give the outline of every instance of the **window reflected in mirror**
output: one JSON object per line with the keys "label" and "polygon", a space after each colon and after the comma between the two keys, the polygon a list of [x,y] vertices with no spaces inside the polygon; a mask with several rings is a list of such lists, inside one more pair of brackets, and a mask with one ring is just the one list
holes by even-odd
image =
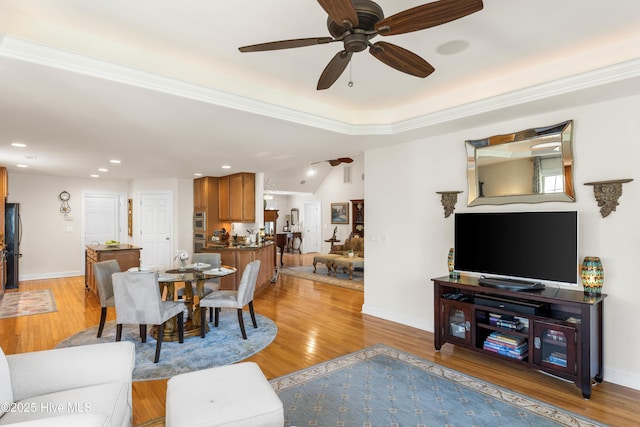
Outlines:
{"label": "window reflected in mirror", "polygon": [[571,148],[572,130],[572,120],[555,125],[527,130],[511,134],[498,135],[483,139],[466,141],[468,160],[468,168],[467,172],[469,192],[468,205],[473,206],[486,204],[531,203],[558,201],[575,201],[572,173],[573,160]]}

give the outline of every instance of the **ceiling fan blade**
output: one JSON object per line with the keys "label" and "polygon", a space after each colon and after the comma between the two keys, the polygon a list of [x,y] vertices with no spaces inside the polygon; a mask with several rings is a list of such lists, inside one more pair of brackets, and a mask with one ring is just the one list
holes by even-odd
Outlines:
{"label": "ceiling fan blade", "polygon": [[353,27],[357,27],[359,23],[357,12],[351,0],[317,0],[318,2],[332,20],[339,24],[342,24],[346,21],[350,22]]}
{"label": "ceiling fan blade", "polygon": [[412,8],[396,14],[381,20],[375,25],[375,29],[382,35],[385,36],[412,32],[440,25],[463,17],[483,9],[483,4],[482,0],[441,0]]}
{"label": "ceiling fan blade", "polygon": [[341,163],[352,163],[353,161],[353,159],[348,157],[343,157],[336,159],[337,160]]}
{"label": "ceiling fan blade", "polygon": [[239,48],[240,52],[253,52],[275,50],[294,48],[322,44],[326,44],[335,40],[330,37],[318,37],[316,38],[310,38],[296,39],[277,41],[258,44],[241,47]]}
{"label": "ceiling fan blade", "polygon": [[332,86],[334,82],[338,79],[345,69],[351,59],[352,53],[344,50],[337,53],[328,64],[323,71],[317,85],[317,90],[323,90]]}
{"label": "ceiling fan blade", "polygon": [[369,50],[372,55],[382,62],[391,67],[402,72],[418,77],[423,78],[434,72],[434,68],[429,63],[419,56],[403,48],[393,44],[385,42],[377,42]]}
{"label": "ceiling fan blade", "polygon": [[320,163],[327,162],[333,167],[338,165],[342,163],[352,163],[354,159],[347,157],[341,157],[341,158],[319,161],[311,163],[311,165],[319,164]]}

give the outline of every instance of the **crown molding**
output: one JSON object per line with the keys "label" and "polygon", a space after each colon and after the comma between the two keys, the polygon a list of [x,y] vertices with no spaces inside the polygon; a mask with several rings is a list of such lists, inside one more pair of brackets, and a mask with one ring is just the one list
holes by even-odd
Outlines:
{"label": "crown molding", "polygon": [[640,58],[503,94],[451,108],[388,124],[356,124],[332,119],[245,97],[145,71],[112,63],[89,56],[44,45],[6,34],[0,33],[0,56],[28,62],[155,91],[246,112],[349,135],[391,135],[442,124],[494,111],[521,105],[640,76]]}

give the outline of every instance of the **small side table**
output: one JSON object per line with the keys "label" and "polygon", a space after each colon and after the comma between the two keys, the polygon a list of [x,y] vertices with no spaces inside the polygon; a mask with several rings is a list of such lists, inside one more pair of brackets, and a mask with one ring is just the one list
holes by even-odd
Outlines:
{"label": "small side table", "polygon": [[333,238],[325,240],[325,242],[331,243],[331,250],[333,250],[333,248],[334,244],[340,241],[340,240],[336,238]]}

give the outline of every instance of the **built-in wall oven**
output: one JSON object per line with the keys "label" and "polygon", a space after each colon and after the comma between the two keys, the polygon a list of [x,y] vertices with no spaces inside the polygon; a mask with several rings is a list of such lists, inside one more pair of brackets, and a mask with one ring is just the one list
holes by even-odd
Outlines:
{"label": "built-in wall oven", "polygon": [[206,232],[206,213],[204,212],[194,212],[194,231],[199,232]]}
{"label": "built-in wall oven", "polygon": [[203,251],[203,250],[206,246],[206,236],[205,232],[194,232],[194,253],[204,252]]}

